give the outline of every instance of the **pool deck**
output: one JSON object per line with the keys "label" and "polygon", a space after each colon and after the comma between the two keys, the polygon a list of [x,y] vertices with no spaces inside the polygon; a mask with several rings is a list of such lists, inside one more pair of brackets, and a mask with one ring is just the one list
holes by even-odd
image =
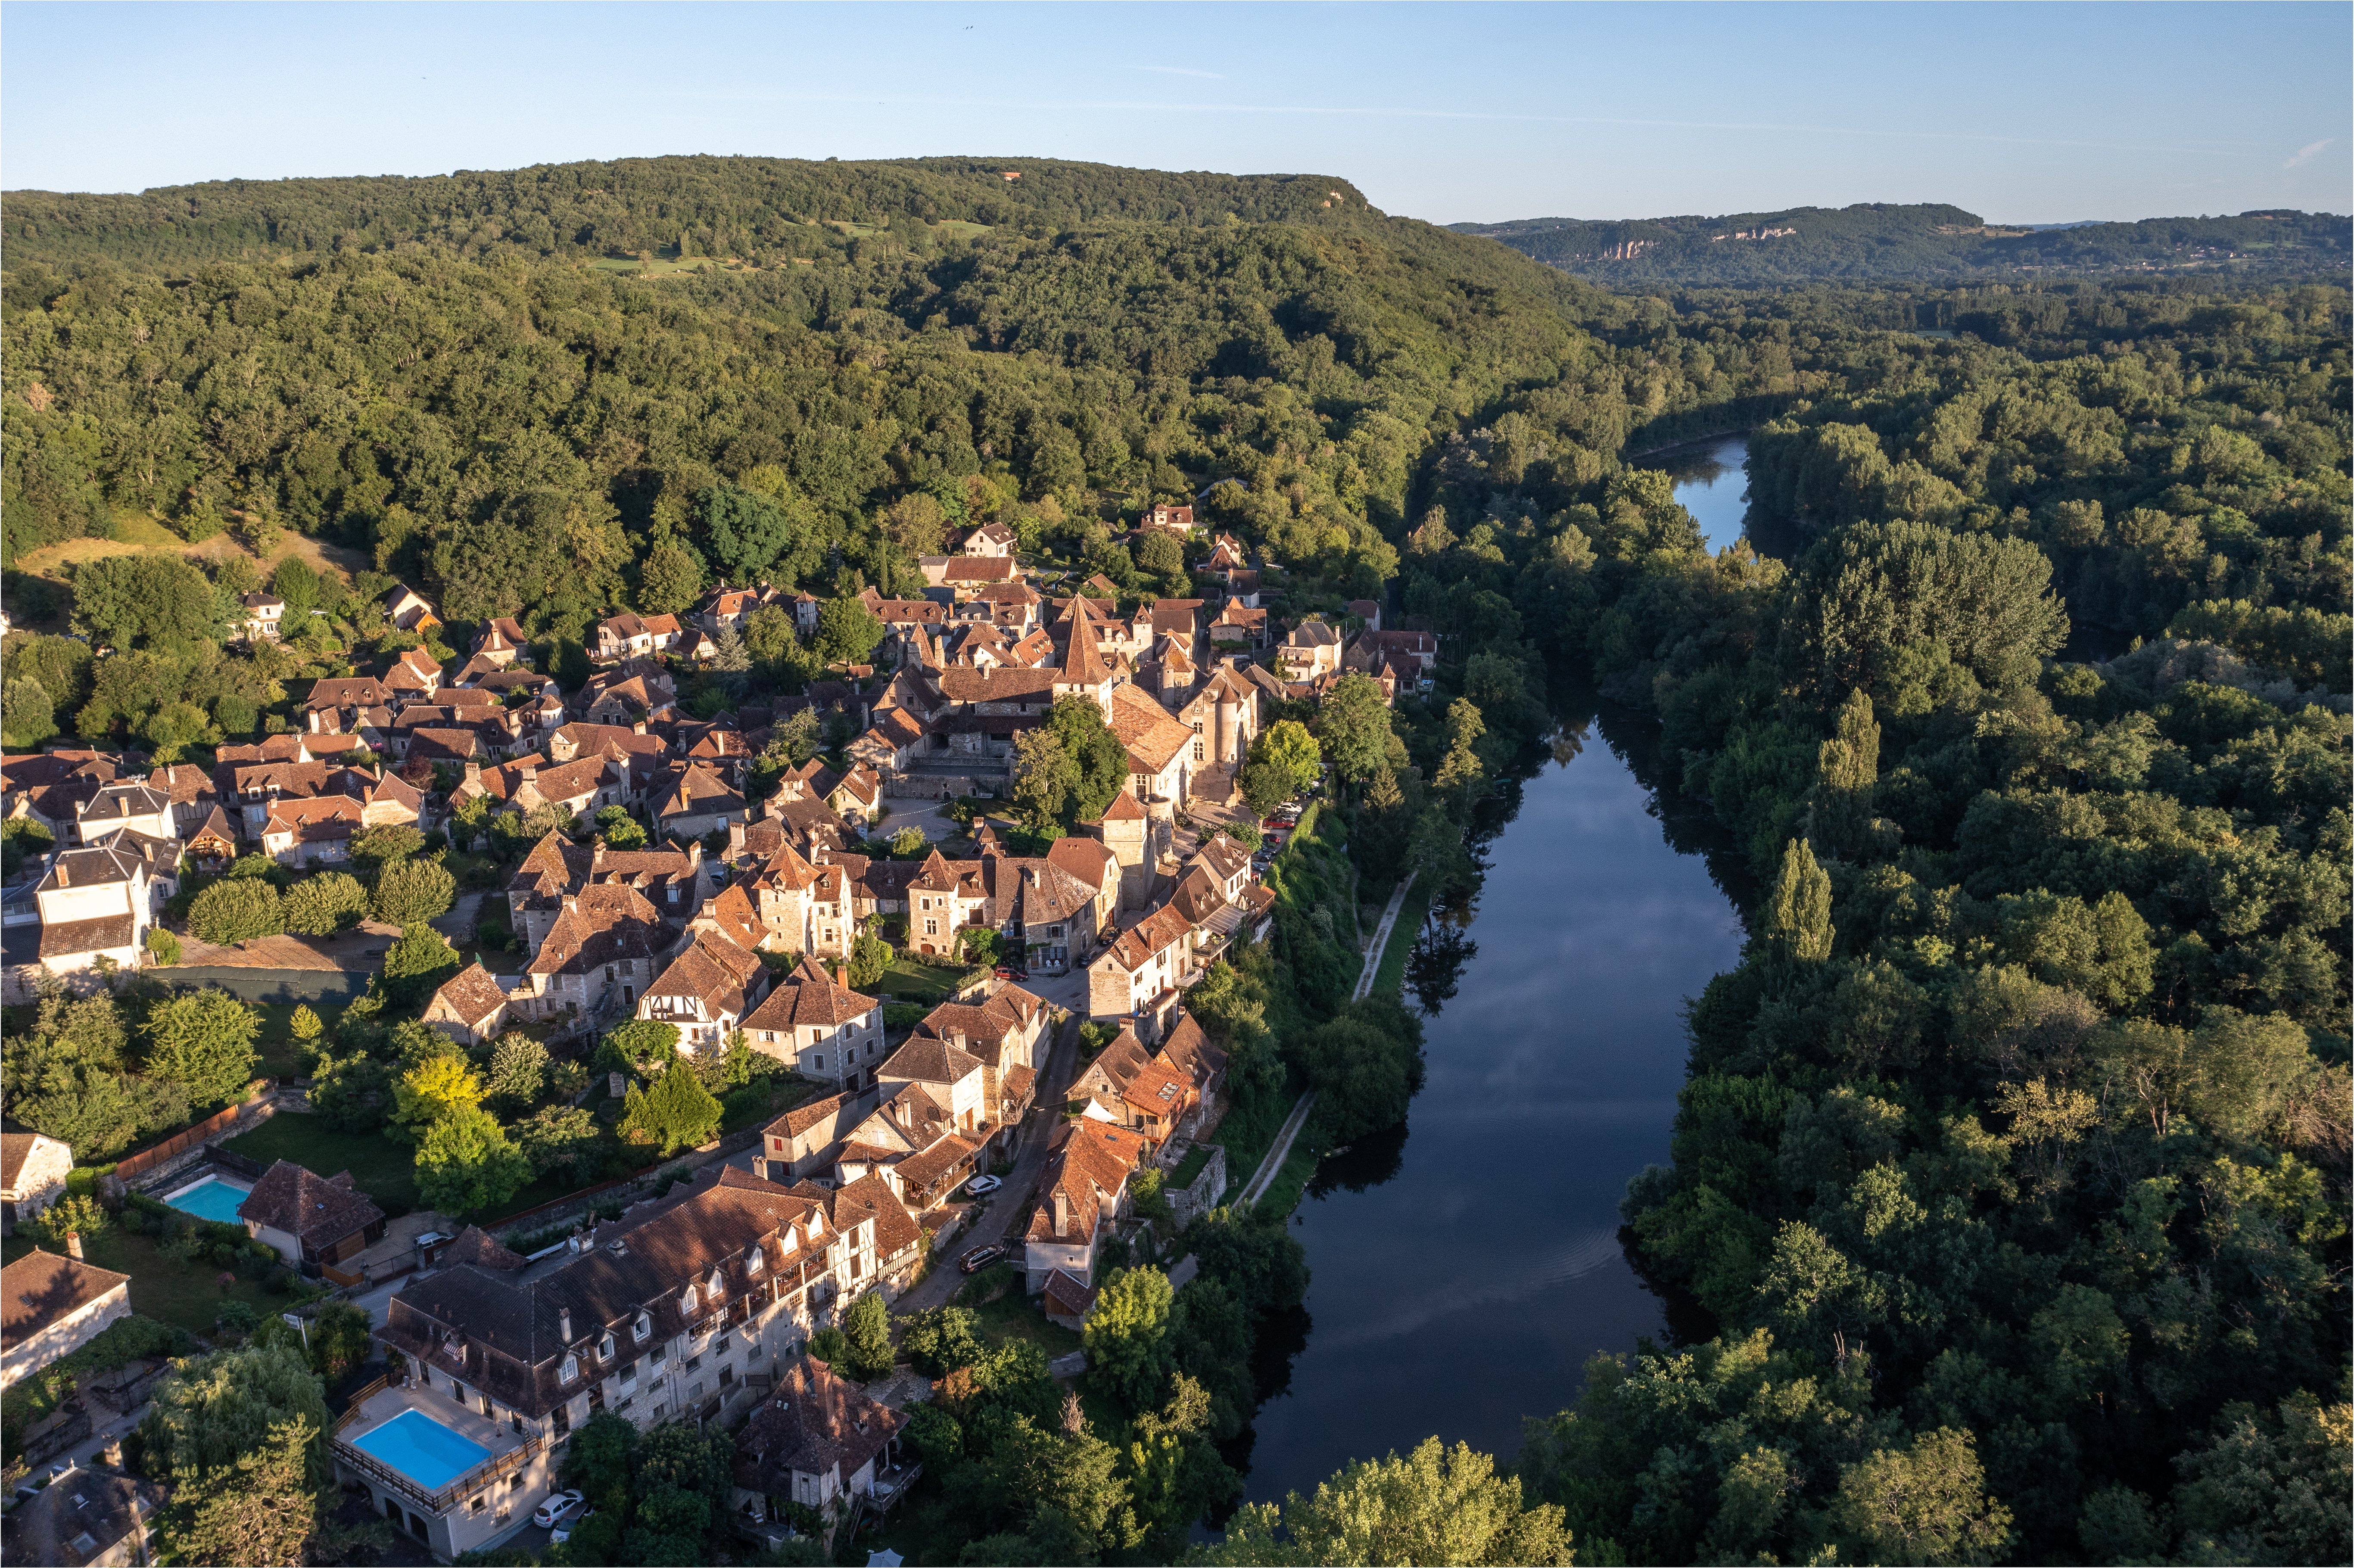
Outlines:
{"label": "pool deck", "polygon": [[[439,1510],[453,1493],[471,1490],[535,1452],[540,1441],[525,1437],[467,1407],[461,1406],[444,1391],[424,1392],[407,1386],[389,1386],[375,1391],[352,1407],[333,1434],[336,1457],[345,1463],[380,1478],[390,1479],[413,1500]],[[355,1440],[412,1409],[486,1449],[490,1456],[482,1464],[438,1489],[429,1488],[357,1446]]]}

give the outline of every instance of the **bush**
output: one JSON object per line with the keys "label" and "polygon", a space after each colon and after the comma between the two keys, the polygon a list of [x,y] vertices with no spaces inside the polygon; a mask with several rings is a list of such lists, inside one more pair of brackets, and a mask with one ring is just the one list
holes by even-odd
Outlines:
{"label": "bush", "polygon": [[455,880],[442,865],[432,860],[403,860],[387,865],[377,877],[374,898],[376,919],[404,927],[419,925],[448,912],[455,898]]}
{"label": "bush", "polygon": [[228,945],[281,933],[285,926],[280,894],[267,880],[233,874],[207,887],[191,901],[188,916],[189,932],[199,939],[216,945]]}
{"label": "bush", "polygon": [[356,925],[367,913],[368,895],[356,879],[345,873],[328,872],[315,874],[296,884],[282,898],[281,908],[286,929],[303,934],[326,937]]}
{"label": "bush", "polygon": [[146,939],[146,946],[160,967],[172,967],[180,963],[183,953],[183,948],[178,937],[164,927],[159,926],[151,927]]}

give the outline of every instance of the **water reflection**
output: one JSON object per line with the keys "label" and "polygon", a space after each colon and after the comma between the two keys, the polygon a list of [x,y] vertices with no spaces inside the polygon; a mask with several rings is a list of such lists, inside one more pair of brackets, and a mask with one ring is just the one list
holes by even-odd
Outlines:
{"label": "water reflection", "polygon": [[1664,470],[1674,480],[1674,497],[1695,517],[1712,551],[1725,547],[1744,536],[1748,503],[1745,435],[1715,438],[1641,460],[1643,466]]}
{"label": "water reflection", "polygon": [[1261,1339],[1263,1403],[1247,1451],[1246,1495],[1259,1501],[1306,1491],[1351,1459],[1405,1449],[1434,1434],[1510,1457],[1525,1416],[1548,1414],[1575,1401],[1586,1358],[1687,1329],[1631,1267],[1620,1245],[1617,1203],[1630,1175],[1664,1158],[1685,1060],[1681,1004],[1738,956],[1742,927],[1718,876],[1697,851],[1723,846],[1709,820],[1656,805],[1646,784],[1667,766],[1646,754],[1652,733],[1630,715],[1604,713],[1597,747],[1590,714],[1577,714],[1480,821],[1489,872],[1476,909],[1441,911],[1409,971],[1430,981],[1437,1012],[1426,1020],[1427,1078],[1404,1127],[1328,1158],[1310,1187],[1294,1230],[1309,1252],[1313,1332]]}

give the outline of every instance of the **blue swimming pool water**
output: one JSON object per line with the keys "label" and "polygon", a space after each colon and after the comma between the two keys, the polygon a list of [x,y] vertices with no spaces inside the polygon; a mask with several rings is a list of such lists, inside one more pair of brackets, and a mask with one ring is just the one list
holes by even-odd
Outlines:
{"label": "blue swimming pool water", "polygon": [[437,1489],[490,1457],[490,1451],[420,1412],[411,1409],[355,1439],[355,1446],[394,1467],[427,1489]]}
{"label": "blue swimming pool water", "polygon": [[239,1224],[238,1209],[247,1196],[247,1192],[217,1178],[208,1177],[206,1181],[168,1199],[169,1205],[209,1221]]}

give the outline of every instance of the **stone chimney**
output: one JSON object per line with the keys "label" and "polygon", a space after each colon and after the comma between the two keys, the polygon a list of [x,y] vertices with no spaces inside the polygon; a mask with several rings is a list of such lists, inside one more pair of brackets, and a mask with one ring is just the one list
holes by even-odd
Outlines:
{"label": "stone chimney", "polygon": [[592,851],[592,870],[602,865],[607,855],[608,846],[601,839],[595,842]]}
{"label": "stone chimney", "polygon": [[68,1232],[66,1238],[66,1245],[69,1257],[76,1261],[84,1261],[84,1252],[82,1240],[79,1232]]}
{"label": "stone chimney", "polygon": [[559,1339],[568,1345],[572,1338],[571,1315],[568,1308],[559,1308]]}
{"label": "stone chimney", "polygon": [[733,821],[728,825],[728,843],[731,855],[744,851],[747,846],[746,833],[748,829],[742,821]]}
{"label": "stone chimney", "polygon": [[1071,1218],[1067,1193],[1058,1186],[1054,1193],[1055,1233],[1057,1238],[1066,1238],[1069,1234]]}
{"label": "stone chimney", "polygon": [[535,786],[536,757],[527,756],[518,760],[517,764],[521,784]]}
{"label": "stone chimney", "polygon": [[469,758],[464,764],[464,780],[470,784],[479,784],[481,772],[480,760]]}
{"label": "stone chimney", "polygon": [[699,868],[702,863],[704,853],[702,841],[698,838],[690,841],[687,850],[687,854],[691,868]]}

